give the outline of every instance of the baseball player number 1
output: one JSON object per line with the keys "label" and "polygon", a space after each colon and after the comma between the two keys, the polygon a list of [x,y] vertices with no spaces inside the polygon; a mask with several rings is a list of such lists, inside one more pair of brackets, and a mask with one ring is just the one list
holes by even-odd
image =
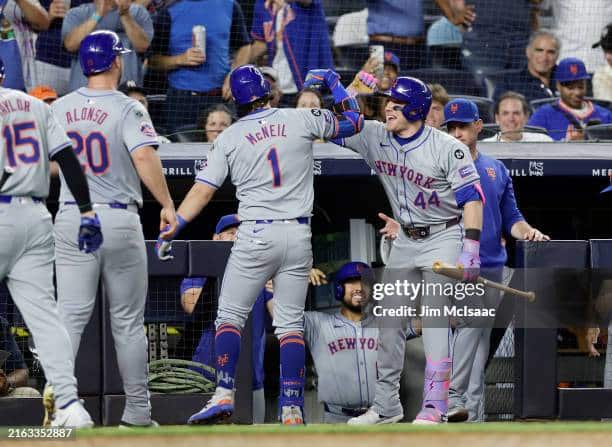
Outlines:
{"label": "baseball player number 1", "polygon": [[270,163],[272,171],[273,177],[273,187],[281,187],[281,175],[279,166],[279,162],[278,155],[276,147],[271,147],[268,152],[267,158]]}
{"label": "baseball player number 1", "polygon": [[[79,132],[71,131],[66,133],[73,142],[74,150],[81,161],[85,157],[86,164],[82,165],[84,173],[86,172],[89,167],[94,175],[102,175],[107,172],[110,164],[107,141],[104,135],[97,131],[92,132],[84,137]],[[83,150],[85,152],[83,158]]]}
{"label": "baseball player number 1", "polygon": [[[35,122],[29,121],[4,126],[2,133],[5,143],[7,154],[8,163],[10,167],[17,167],[17,159],[25,164],[29,164],[36,163],[40,158],[40,149],[38,140],[31,136],[23,136],[24,132],[31,130],[36,130]],[[21,146],[31,146],[31,153],[27,154],[25,152],[16,154],[15,149]]]}

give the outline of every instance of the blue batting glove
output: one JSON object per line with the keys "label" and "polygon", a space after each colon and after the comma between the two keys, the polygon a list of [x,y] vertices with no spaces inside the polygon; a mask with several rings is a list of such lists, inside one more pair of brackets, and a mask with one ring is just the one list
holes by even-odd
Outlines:
{"label": "blue batting glove", "polygon": [[[170,228],[168,224],[166,226],[160,233],[156,242],[155,247],[155,251],[157,256],[159,260],[164,261],[172,260],[174,257],[172,253],[172,243],[173,239],[162,239],[161,234],[165,232]],[[177,221],[177,228],[174,234],[175,238],[181,230],[186,226],[187,222],[184,218],[177,213],[176,215]]]}
{"label": "blue batting glove", "polygon": [[78,236],[78,240],[79,250],[88,253],[92,253],[99,249],[103,242],[103,236],[101,230],[101,225],[98,217],[96,214],[94,218],[86,217],[81,217],[81,221]]}
{"label": "blue batting glove", "polygon": [[308,72],[305,80],[304,87],[306,88],[315,86],[319,86],[323,85],[331,90],[338,82],[340,80],[340,76],[333,70],[329,69],[313,69]]}

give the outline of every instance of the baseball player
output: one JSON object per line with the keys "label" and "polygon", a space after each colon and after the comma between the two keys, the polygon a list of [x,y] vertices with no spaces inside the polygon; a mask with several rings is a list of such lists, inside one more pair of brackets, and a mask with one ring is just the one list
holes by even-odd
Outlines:
{"label": "baseball player", "polygon": [[[0,281],[6,278],[8,288],[15,303],[20,311],[38,349],[38,356],[48,382],[54,383],[56,392],[54,426],[92,427],[93,421],[78,399],[73,359],[66,347],[71,342],[66,329],[61,323],[54,295],[53,276],[53,249],[52,218],[45,206],[50,184],[50,160],[56,161],[68,180],[67,185],[75,200],[75,226],[64,235],[75,247],[92,256],[102,243],[100,223],[92,208],[87,182],[72,148],[70,140],[45,103],[16,90],[0,88],[0,117],[2,129],[2,148],[0,154]],[[4,80],[4,64],[0,59],[0,80]]]}
{"label": "baseball player", "polygon": [[[503,232],[517,239],[536,241],[546,241],[550,238],[527,223],[518,208],[514,194],[512,180],[507,169],[500,161],[477,151],[477,138],[483,126],[477,107],[473,102],[463,99],[456,99],[445,105],[445,123],[449,133],[468,147],[478,173],[485,200],[483,214],[483,229],[480,240],[481,275],[494,281],[501,282],[503,267],[507,259],[506,249],[502,242]],[[484,406],[483,402],[485,365],[489,349],[489,341],[493,319],[488,318],[480,321],[470,321],[456,328],[453,337],[452,362],[453,366],[449,392],[449,405],[448,422],[484,421]],[[471,304],[493,309],[498,306],[500,299],[499,290],[487,287],[481,302]]]}
{"label": "baseball player", "polygon": [[[472,280],[477,277],[479,269],[479,242],[482,223],[482,192],[479,185],[479,177],[466,147],[454,138],[424,124],[433,97],[424,83],[415,78],[399,77],[387,95],[388,100],[385,107],[386,123],[366,121],[363,131],[354,137],[334,140],[361,154],[371,168],[377,172],[393,209],[394,218],[401,223],[403,230],[393,244],[383,279],[386,284],[393,283],[397,280],[419,283],[437,284],[447,280],[429,271],[436,260],[464,266],[464,280]],[[404,357],[406,323],[409,315],[380,321],[378,360],[379,373],[373,406],[361,416],[349,420],[348,424],[375,424],[396,422],[404,418],[399,396],[399,383]],[[419,424],[435,424],[445,421],[448,399],[448,386],[452,364],[449,346],[450,333],[448,317],[430,315],[422,317],[423,339],[426,361],[423,406],[413,422]],[[448,298],[430,293],[421,297],[421,304],[430,308],[440,309],[448,302]],[[398,294],[384,297],[380,304],[393,308],[410,303],[408,299]]]}
{"label": "baseball player", "polygon": [[67,177],[61,176],[60,207],[55,221],[57,283],[60,311],[71,338],[73,357],[78,351],[81,335],[92,313],[100,279],[103,283],[110,308],[111,326],[127,403],[120,422],[123,426],[148,426],[152,424],[147,383],[147,342],[143,328],[145,303],[147,292],[147,262],[143,233],[137,209],[142,205],[141,180],[162,206],[161,217],[173,228],[176,224],[174,206],[156,153],[157,137],[149,116],[143,105],[116,90],[122,71],[122,55],[130,51],[123,47],[118,36],[111,31],[96,31],[86,36],[81,43],[79,57],[83,73],[88,79],[88,84],[54,102],[52,110],[70,137],[90,184],[94,206],[106,228],[105,245],[97,255],[80,253],[70,236],[75,230],[78,212],[74,197],[66,187]]}
{"label": "baseball player", "polygon": [[[330,111],[318,109],[276,109],[269,106],[270,85],[255,66],[247,65],[236,68],[230,75],[230,87],[241,118],[219,135],[208,154],[207,166],[197,175],[195,184],[178,210],[179,229],[194,218],[208,203],[229,174],[237,190],[241,223],[224,275],[216,323],[215,351],[217,358],[217,390],[204,408],[189,419],[189,423],[211,423],[227,418],[234,411],[234,376],[239,353],[241,332],[250,309],[268,279],[273,278],[277,306],[274,317],[275,332],[280,341],[281,384],[280,403],[282,424],[303,424],[304,351],[303,328],[303,313],[309,273],[312,263],[310,219],[313,203],[313,161],[312,142],[317,139],[350,136],[361,129],[362,119],[356,101],[348,96],[336,73],[331,70],[316,70],[308,75],[330,89],[341,112],[339,119]],[[158,257],[167,259],[170,242],[161,237],[158,241]]]}
{"label": "baseball player", "polygon": [[[345,423],[351,418],[365,413],[373,401],[377,375],[376,366],[378,343],[378,328],[375,320],[363,311],[369,300],[368,292],[362,281],[362,276],[369,266],[361,262],[351,262],[342,266],[335,276],[334,295],[341,305],[340,309],[333,314],[314,311],[304,313],[304,339],[311,353],[318,376],[318,400],[324,404],[324,423]],[[417,332],[409,327],[407,333],[408,339],[417,336]]]}

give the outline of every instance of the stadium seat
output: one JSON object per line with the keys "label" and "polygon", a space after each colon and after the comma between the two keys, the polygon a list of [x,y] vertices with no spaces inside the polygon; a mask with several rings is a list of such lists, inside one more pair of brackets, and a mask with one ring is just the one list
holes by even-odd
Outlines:
{"label": "stadium seat", "polygon": [[[366,45],[346,45],[348,46],[334,47],[336,66],[338,70],[346,69],[344,70],[351,70],[357,72],[369,58],[369,47]],[[344,77],[342,81],[346,81]]]}
{"label": "stadium seat", "polygon": [[428,47],[430,61],[433,68],[437,68],[457,70],[462,70],[462,63],[461,48],[456,46],[438,45]]}
{"label": "stadium seat", "polygon": [[469,71],[434,68],[429,69],[408,70],[404,75],[415,77],[427,83],[439,83],[446,89],[449,94],[454,95],[481,97],[486,97],[486,89],[483,83],[476,80]]}
{"label": "stadium seat", "polygon": [[603,124],[599,125],[590,126],[586,127],[585,131],[589,140],[604,141],[612,141],[612,124]]}
{"label": "stadium seat", "polygon": [[166,135],[172,142],[185,143],[204,142],[206,138],[205,131],[197,126],[196,124],[192,124],[178,127],[172,134]]}
{"label": "stadium seat", "polygon": [[485,124],[494,122],[493,106],[493,102],[490,98],[483,97],[455,94],[450,94],[449,96],[451,100],[461,98],[469,100],[473,102],[477,105],[479,112],[481,118]]}

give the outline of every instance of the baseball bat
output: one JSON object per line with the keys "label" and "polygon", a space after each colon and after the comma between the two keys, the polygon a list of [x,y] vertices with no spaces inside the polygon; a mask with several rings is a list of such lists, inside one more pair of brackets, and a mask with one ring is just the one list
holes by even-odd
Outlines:
{"label": "baseball bat", "polygon": [[0,192],[9,178],[14,172],[14,169],[9,167],[5,167],[0,178]]}
{"label": "baseball bat", "polygon": [[[494,281],[489,280],[480,276],[476,280],[476,282],[499,290],[525,299],[529,302],[534,302],[536,297],[535,293],[532,291],[524,291],[516,289]],[[432,267],[434,272],[448,277],[454,279],[463,280],[463,268],[446,264],[440,261],[435,261]]]}

